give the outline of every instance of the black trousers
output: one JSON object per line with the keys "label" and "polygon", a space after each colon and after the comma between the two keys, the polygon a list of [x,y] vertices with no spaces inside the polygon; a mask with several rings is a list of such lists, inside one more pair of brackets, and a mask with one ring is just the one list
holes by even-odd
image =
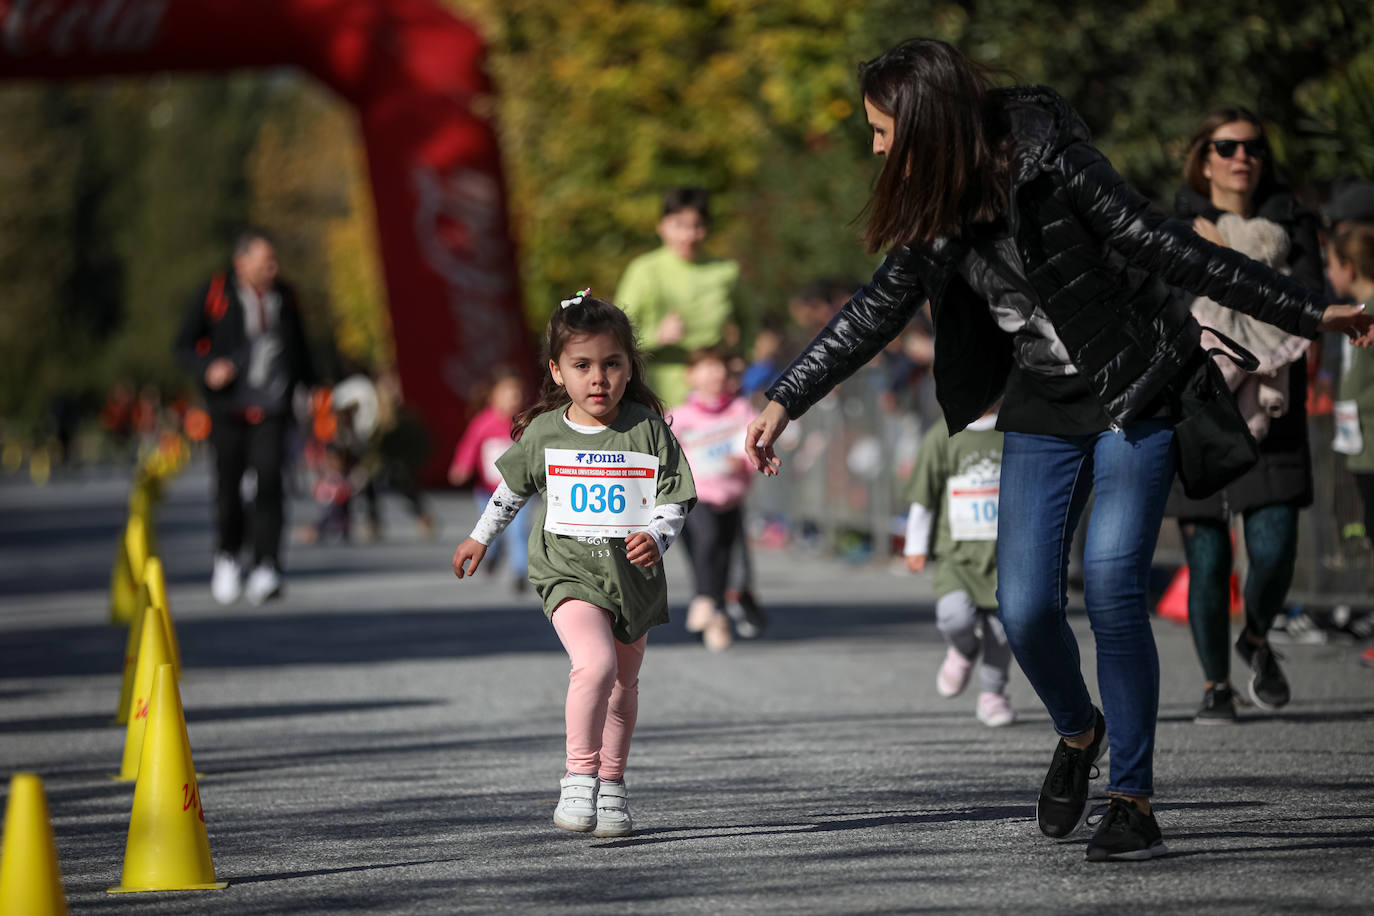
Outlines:
{"label": "black trousers", "polygon": [[742,508],[738,506],[723,510],[700,502],[688,513],[682,535],[684,544],[688,551],[695,584],[695,594],[710,597],[721,610],[725,608],[725,594],[729,581],[730,563],[733,547],[742,528]]}
{"label": "black trousers", "polygon": [[[288,417],[269,416],[254,424],[230,414],[213,416],[210,438],[215,457],[215,500],[219,550],[237,557],[242,547],[247,526],[252,539],[252,560],[254,567],[265,560],[280,568],[280,547],[283,524],[283,468]],[[248,519],[241,493],[242,478],[249,466],[256,472],[256,492]]]}

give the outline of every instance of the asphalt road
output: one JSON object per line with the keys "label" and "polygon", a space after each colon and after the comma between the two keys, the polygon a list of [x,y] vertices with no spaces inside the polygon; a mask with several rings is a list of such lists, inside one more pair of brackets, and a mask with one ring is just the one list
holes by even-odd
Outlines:
{"label": "asphalt road", "polygon": [[[534,600],[499,575],[457,583],[447,568],[452,550],[475,516],[465,495],[436,498],[444,529],[436,542],[420,542],[398,503],[388,502],[388,536],[381,544],[290,547],[288,596],[264,608],[215,606],[208,593],[210,511],[206,476],[198,470],[174,481],[157,525],[185,667],[181,688],[216,870],[227,890],[120,896],[104,893],[119,880],[134,789],[107,778],[119,765],[124,731],[113,726],[124,632],[106,625],[106,588],[127,487],[120,479],[67,480],[43,489],[0,482],[0,772],[35,771],[44,777],[71,912],[268,914],[518,912],[653,913],[1374,912],[1374,670],[1359,667],[1351,644],[1290,648],[1286,663],[1296,699],[1278,715],[1248,714],[1237,727],[1194,726],[1202,679],[1186,628],[1156,622],[1164,679],[1156,758],[1157,813],[1173,855],[1150,863],[1097,865],[1083,861],[1087,832],[1050,842],[1035,829],[1033,804],[1055,740],[1045,714],[1018,673],[1011,686],[1019,723],[993,731],[973,719],[973,693],[945,701],[933,686],[944,645],[935,629],[929,580],[798,552],[760,553],[759,588],[774,618],[767,638],[712,655],[675,625],[654,630],[642,678],[641,713],[629,775],[637,832],[630,839],[600,840],[559,830],[550,823],[560,772],[566,659]],[[675,616],[688,598],[681,558],[668,556]],[[1093,653],[1085,618],[1073,616],[1090,676]]]}

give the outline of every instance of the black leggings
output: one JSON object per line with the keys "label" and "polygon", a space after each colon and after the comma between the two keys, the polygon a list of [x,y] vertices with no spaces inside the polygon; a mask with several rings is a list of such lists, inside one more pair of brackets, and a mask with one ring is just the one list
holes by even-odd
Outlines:
{"label": "black leggings", "polygon": [[[1233,556],[1229,525],[1217,519],[1180,519],[1180,524],[1189,572],[1188,610],[1190,627],[1206,680],[1219,683],[1229,680],[1230,662],[1230,580]],[[1245,631],[1257,637],[1263,637],[1282,608],[1294,575],[1297,541],[1297,509],[1285,503],[1248,510],[1242,516],[1249,567],[1244,589]]]}
{"label": "black leggings", "polygon": [[699,502],[687,516],[683,534],[683,541],[690,558],[695,586],[695,594],[710,597],[721,610],[725,608],[725,593],[728,585],[732,550],[741,526],[741,507],[721,509]]}
{"label": "black leggings", "polygon": [[219,550],[237,556],[242,546],[245,533],[245,509],[240,491],[243,476],[248,467],[253,467],[256,477],[256,493],[248,526],[252,541],[254,567],[265,559],[280,568],[279,556],[283,519],[283,465],[287,419],[283,417],[268,417],[255,424],[225,416],[215,416],[212,420],[210,439],[215,455],[215,492]]}

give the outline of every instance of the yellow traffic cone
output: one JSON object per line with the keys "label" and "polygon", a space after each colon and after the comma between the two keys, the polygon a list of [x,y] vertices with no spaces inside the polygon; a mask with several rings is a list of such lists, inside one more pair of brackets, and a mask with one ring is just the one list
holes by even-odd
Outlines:
{"label": "yellow traffic cone", "polygon": [[115,778],[121,781],[132,781],[138,778],[155,672],[159,666],[170,663],[170,655],[166,642],[165,632],[157,609],[150,606],[145,609],[140,643],[127,722],[125,746],[120,771]]}
{"label": "yellow traffic cone", "polygon": [[132,698],[138,656],[141,646],[143,623],[148,603],[148,589],[146,581],[137,591],[137,611],[130,621],[123,659],[123,668],[119,701],[113,725],[127,725]]}
{"label": "yellow traffic cone", "polygon": [[216,880],[176,677],[170,663],[158,666],[153,688],[152,703],[142,755],[143,760],[135,790],[120,886],[108,889],[112,893],[225,888],[227,883]]}
{"label": "yellow traffic cone", "polygon": [[140,609],[137,603],[137,586],[134,582],[126,547],[126,533],[121,533],[117,543],[117,551],[111,574],[110,597],[110,625],[126,625],[138,619]]}
{"label": "yellow traffic cone", "polygon": [[178,679],[181,675],[181,664],[179,643],[171,615],[162,564],[157,555],[150,555],[146,560],[143,581],[147,590],[149,603],[159,609],[170,653],[170,661],[174,665]]}
{"label": "yellow traffic cone", "polygon": [[148,556],[148,517],[142,513],[131,512],[125,530],[125,549],[135,586],[142,584],[143,577]]}
{"label": "yellow traffic cone", "polygon": [[0,914],[7,916],[64,916],[67,912],[54,839],[41,779],[35,774],[21,773],[12,777],[4,821],[3,838],[0,842]]}

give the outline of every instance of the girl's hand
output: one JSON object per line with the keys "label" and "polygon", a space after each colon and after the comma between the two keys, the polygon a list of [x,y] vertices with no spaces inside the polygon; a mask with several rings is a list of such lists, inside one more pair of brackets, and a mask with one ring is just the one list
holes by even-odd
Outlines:
{"label": "girl's hand", "polygon": [[1366,313],[1364,304],[1357,305],[1329,305],[1324,311],[1322,320],[1319,325],[1319,331],[1338,331],[1348,336],[1357,347],[1368,347],[1374,344],[1374,317]]}
{"label": "girl's hand", "polygon": [[658,547],[653,537],[645,531],[631,533],[625,540],[626,558],[634,565],[645,567],[651,566],[660,559]]}
{"label": "girl's hand", "polygon": [[770,401],[750,424],[745,433],[745,451],[750,461],[756,469],[767,476],[775,476],[782,463],[774,451],[773,445],[790,421],[785,408],[777,401]]}
{"label": "girl's hand", "polygon": [[[464,540],[457,548],[452,560],[452,567],[456,576],[461,580],[466,575],[475,574],[488,548],[479,542],[470,537]],[[466,566],[470,559],[472,565]]]}
{"label": "girl's hand", "polygon": [[913,573],[919,573],[925,569],[927,558],[926,554],[915,554],[906,556],[906,566],[908,570]]}

